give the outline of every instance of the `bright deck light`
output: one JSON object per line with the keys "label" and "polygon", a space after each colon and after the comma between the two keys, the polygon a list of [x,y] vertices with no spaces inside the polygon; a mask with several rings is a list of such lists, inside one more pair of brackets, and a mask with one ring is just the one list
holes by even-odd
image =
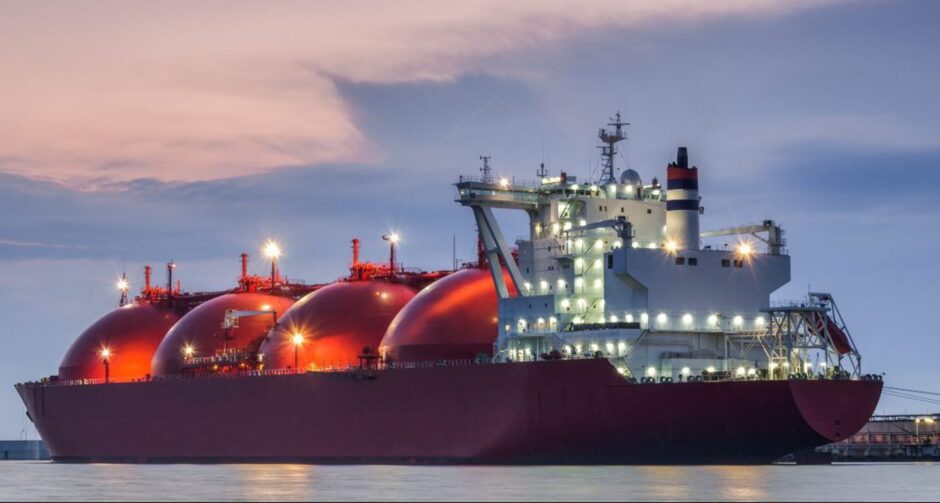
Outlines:
{"label": "bright deck light", "polygon": [[281,248],[278,242],[273,240],[269,240],[264,243],[262,248],[262,252],[265,257],[269,259],[277,259],[281,256],[282,252]]}
{"label": "bright deck light", "polygon": [[292,343],[296,346],[304,345],[305,339],[303,335],[299,333],[295,333],[292,337]]}
{"label": "bright deck light", "polygon": [[751,256],[754,252],[754,246],[749,242],[745,241],[740,243],[739,244],[736,249],[737,253],[741,256],[747,258]]}

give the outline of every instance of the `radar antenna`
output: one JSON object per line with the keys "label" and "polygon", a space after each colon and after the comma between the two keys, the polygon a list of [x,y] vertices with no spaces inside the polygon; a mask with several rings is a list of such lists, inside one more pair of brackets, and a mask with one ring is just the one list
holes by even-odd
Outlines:
{"label": "radar antenna", "polygon": [[479,169],[482,174],[482,182],[487,183],[492,182],[492,171],[488,161],[493,157],[481,155],[479,159],[483,161],[483,166]]}
{"label": "radar antenna", "polygon": [[537,175],[540,179],[546,177],[548,173],[547,172],[544,161],[540,164],[540,168],[538,172],[537,171]]}
{"label": "radar antenna", "polygon": [[614,158],[616,154],[616,144],[627,139],[626,133],[623,127],[631,124],[622,122],[621,114],[618,110],[614,118],[610,118],[611,122],[606,125],[613,126],[613,129],[606,129],[602,128],[599,130],[598,137],[605,145],[599,147],[602,151],[602,167],[601,182],[616,183],[616,178],[614,174]]}

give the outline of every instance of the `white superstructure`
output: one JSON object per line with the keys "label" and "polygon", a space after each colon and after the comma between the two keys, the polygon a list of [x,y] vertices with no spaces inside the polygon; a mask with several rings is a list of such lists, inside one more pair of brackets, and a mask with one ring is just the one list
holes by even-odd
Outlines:
{"label": "white superstructure", "polygon": [[[654,177],[646,184],[634,170],[625,170],[618,179],[613,173],[614,145],[625,138],[618,113],[613,130],[601,130],[600,137],[604,142],[605,170],[599,182],[582,183],[567,174],[549,178],[542,169],[539,181],[529,184],[491,178],[488,163],[482,179],[460,178],[457,201],[473,209],[500,296],[498,355],[505,359],[532,359],[552,357],[608,357],[626,374],[639,378],[676,379],[720,373],[753,376],[842,368],[841,355],[834,348],[827,329],[813,316],[838,316],[830,297],[815,297],[785,312],[771,306],[771,294],[790,281],[790,258],[785,252],[781,229],[769,220],[756,225],[699,233],[698,168],[688,166],[687,149],[680,147],[676,162],[668,166],[666,188]],[[527,212],[530,221],[529,236],[517,240],[515,252],[508,247],[490,209],[515,209]],[[721,236],[740,236],[727,246],[701,246],[701,240]],[[502,268],[509,272],[510,284],[505,282]],[[839,316],[839,330],[845,328]]]}

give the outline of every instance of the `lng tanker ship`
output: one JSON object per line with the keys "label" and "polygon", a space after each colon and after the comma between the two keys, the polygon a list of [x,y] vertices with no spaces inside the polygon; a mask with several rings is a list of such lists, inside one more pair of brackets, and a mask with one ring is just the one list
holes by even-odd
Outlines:
{"label": "lng tanker ship", "polygon": [[[87,328],[67,351],[57,375],[15,386],[54,460],[65,462],[255,462],[483,464],[768,463],[782,456],[847,438],[862,428],[876,407],[882,388],[881,377],[862,373],[860,353],[831,294],[814,292],[797,302],[771,301],[771,295],[790,280],[790,262],[782,228],[773,221],[701,232],[698,172],[684,147],[666,168],[665,186],[630,169],[615,172],[617,145],[627,137],[619,114],[600,133],[603,163],[600,178],[582,182],[563,172],[555,176],[541,168],[532,184],[494,177],[486,157],[479,176],[459,178],[456,201],[471,210],[480,234],[478,260],[454,271],[423,272],[402,267],[395,257],[398,235],[382,236],[391,249],[388,263],[362,262],[356,239],[349,274],[331,284],[307,285],[281,276],[276,242],[265,246],[271,275],[249,275],[247,255],[242,255],[242,273],[236,286],[226,291],[189,293],[173,282],[174,263],[168,264],[166,286],[153,286],[148,266],[141,295],[129,299],[127,279],[120,280],[121,306]],[[529,233],[510,247],[492,210],[522,210],[529,216]]]}

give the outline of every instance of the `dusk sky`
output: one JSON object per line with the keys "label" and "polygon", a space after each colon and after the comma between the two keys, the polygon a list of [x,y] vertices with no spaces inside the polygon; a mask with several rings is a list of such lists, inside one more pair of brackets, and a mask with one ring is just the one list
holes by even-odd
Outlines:
{"label": "dusk sky", "polygon": [[[453,183],[460,174],[476,174],[481,154],[492,155],[496,173],[533,180],[539,163],[585,178],[598,175],[596,131],[618,109],[631,124],[629,143],[617,166],[637,169],[645,179],[662,176],[678,145],[686,145],[701,174],[705,229],[774,218],[784,226],[793,260],[793,281],[775,297],[799,299],[810,288],[833,293],[863,354],[866,372],[884,372],[890,386],[938,391],[940,337],[929,317],[940,305],[940,98],[940,3],[931,1],[680,0],[593,2],[519,0],[512,2],[313,2],[0,2],[0,276],[4,350],[0,352],[0,438],[14,438],[28,424],[12,384],[53,374],[70,343],[86,326],[118,304],[113,281],[125,270],[139,289],[144,265],[176,260],[183,287],[191,291],[234,287],[240,252],[256,255],[263,239],[276,236],[285,246],[284,273],[313,283],[344,275],[351,238],[360,237],[366,258],[384,258],[381,234],[392,228],[404,234],[400,255],[408,267],[449,268],[454,235],[460,259],[472,258],[475,232],[472,214],[454,203]],[[885,399],[878,412],[926,412],[924,404]],[[520,215],[506,215],[504,229],[510,238],[526,232]]]}

